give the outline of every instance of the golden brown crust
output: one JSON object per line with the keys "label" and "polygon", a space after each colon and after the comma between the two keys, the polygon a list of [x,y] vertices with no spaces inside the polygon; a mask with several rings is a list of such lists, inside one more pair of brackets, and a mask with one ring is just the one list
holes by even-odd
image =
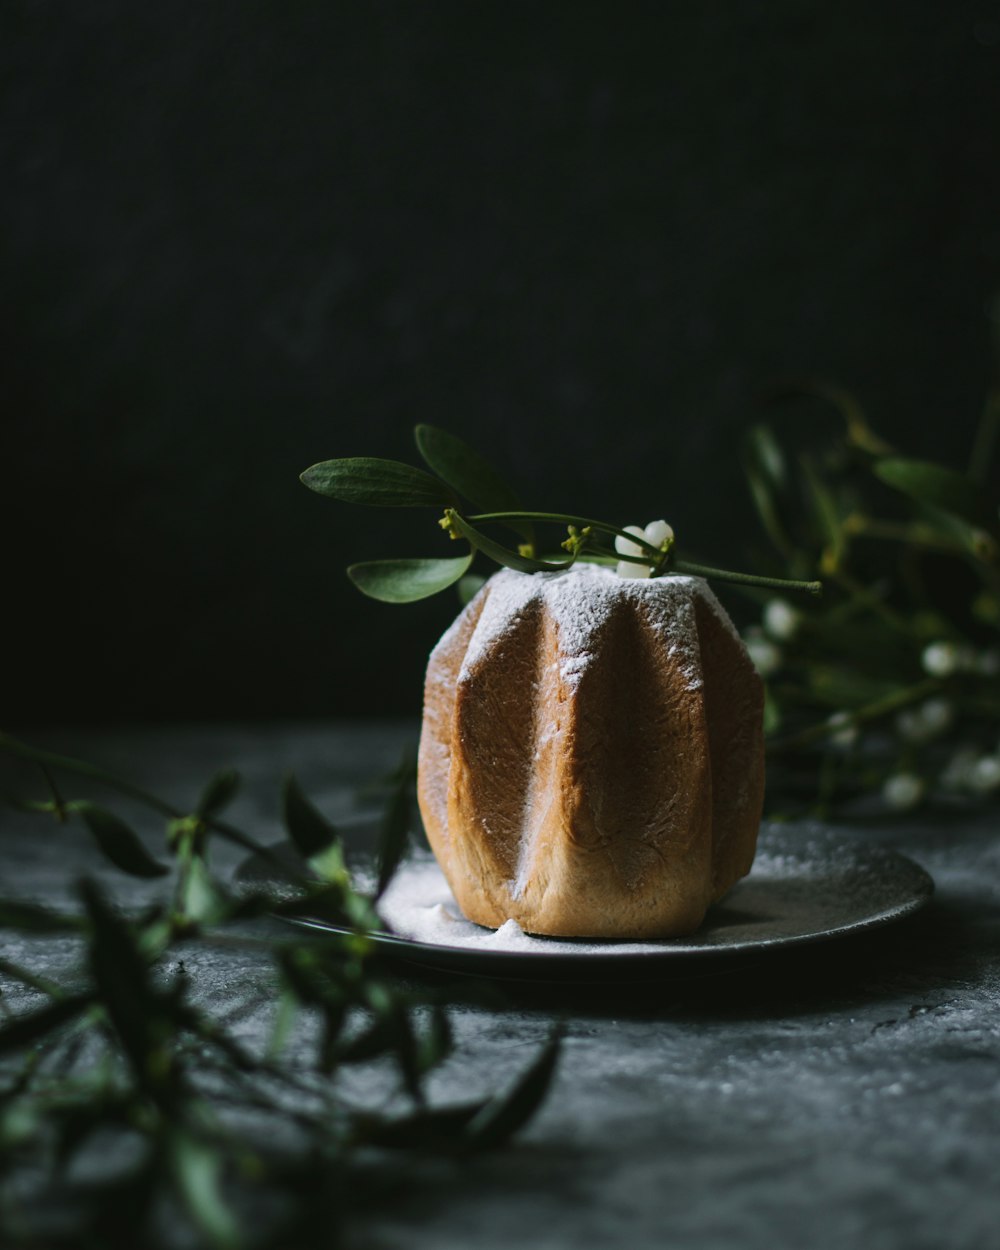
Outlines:
{"label": "golden brown crust", "polygon": [[528,932],[561,936],[630,939],[678,936],[699,926],[709,905],[750,869],[763,797],[762,687],[742,644],[705,584],[686,577],[658,587],[583,571],[569,583],[504,572],[488,583],[438,644],[428,666],[417,792],[428,837],[462,911],[471,921],[496,928],[512,917]]}
{"label": "golden brown crust", "polygon": [[703,693],[713,777],[713,902],[719,899],[752,867],[764,796],[763,686],[741,642],[737,640],[703,601],[695,606],[701,647],[704,689]]}

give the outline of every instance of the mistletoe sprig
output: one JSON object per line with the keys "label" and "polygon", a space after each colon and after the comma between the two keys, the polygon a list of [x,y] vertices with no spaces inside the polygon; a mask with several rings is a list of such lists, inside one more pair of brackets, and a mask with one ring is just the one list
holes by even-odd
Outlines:
{"label": "mistletoe sprig", "polygon": [[[364,893],[347,874],[339,833],[288,774],[282,792],[283,822],[301,867],[263,846],[221,817],[241,783],[230,769],[213,776],[189,812],[87,762],[50,753],[0,734],[0,751],[35,766],[48,797],[11,801],[19,811],[59,823],[62,837],[83,833],[111,866],[130,876],[163,882],[153,904],[124,913],[93,878],[78,883],[76,906],[56,910],[22,898],[0,898],[0,933],[17,935],[19,945],[76,942],[78,964],[57,980],[4,954],[0,961],[0,1242],[9,1248],[129,1245],[158,1250],[177,1245],[176,1223],[186,1226],[182,1242],[223,1250],[283,1250],[323,1228],[323,1246],[339,1244],[337,1227],[351,1211],[356,1157],[380,1151],[463,1156],[502,1145],[527,1122],[547,1093],[558,1057],[557,1032],[507,1091],[442,1106],[428,1100],[425,1080],[453,1049],[442,993],[403,989],[392,977],[371,934],[381,927],[377,900],[406,847],[412,769],[400,768],[386,806],[375,890]],[[253,960],[258,991],[230,1021],[194,1000],[197,978],[184,971],[184,957],[204,949]],[[263,889],[234,893],[211,868],[210,848],[216,836],[256,850],[288,884],[279,895]],[[83,778],[141,803],[164,819],[164,849],[155,855],[125,820],[102,804],[63,797],[62,786]],[[358,1104],[337,1079],[355,1066],[381,1060],[395,1068],[394,1106]],[[276,937],[246,923],[264,915],[293,915],[327,916],[341,931],[318,939]],[[271,1039],[250,1046],[237,1026],[245,1012],[271,1011]],[[47,1223],[49,1213],[73,1209],[72,1231]],[[7,1004],[16,985],[28,1005],[14,1012]],[[120,1143],[116,1167],[104,1158],[110,1140]],[[268,1215],[246,1218],[263,1197]]]}
{"label": "mistletoe sprig", "polygon": [[[1000,433],[1000,372],[983,405],[964,468],[911,457],[894,448],[872,428],[858,400],[843,388],[815,379],[786,380],[772,397],[794,407],[785,422],[758,425],[746,437],[745,467],[752,498],[773,552],[771,564],[801,576],[818,568],[829,591],[821,614],[751,590],[761,606],[760,622],[744,630],[748,649],[767,685],[765,724],[769,734],[769,786],[772,796],[783,791],[783,810],[795,812],[802,797],[822,816],[879,791],[887,812],[908,812],[926,800],[949,803],[1000,795],[1000,495],[994,464]],[[768,554],[759,550],[753,557],[767,568]]]}
{"label": "mistletoe sprig", "polygon": [[[300,475],[304,484],[317,493],[344,502],[369,506],[443,509],[439,524],[451,539],[468,543],[467,553],[458,557],[384,559],[353,564],[346,571],[353,582],[365,595],[389,603],[413,602],[443,591],[467,575],[478,551],[499,565],[526,573],[565,571],[579,560],[596,563],[636,565],[643,576],[686,574],[779,590],[821,593],[818,581],[795,581],[712,568],[680,558],[672,529],[664,525],[665,537],[656,544],[635,526],[623,528],[608,522],[569,514],[524,509],[516,493],[483,457],[459,438],[438,427],[420,423],[414,431],[418,451],[431,472],[402,462],[366,457],[341,458],[317,463]],[[540,525],[565,527],[567,535],[559,544],[566,557],[540,552],[536,531]],[[501,541],[483,528],[496,526],[520,541]]]}

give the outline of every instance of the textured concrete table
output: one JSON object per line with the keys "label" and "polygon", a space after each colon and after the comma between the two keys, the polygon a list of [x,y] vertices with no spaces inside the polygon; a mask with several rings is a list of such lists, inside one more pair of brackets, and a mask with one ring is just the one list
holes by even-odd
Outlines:
{"label": "textured concrete table", "polygon": [[[546,986],[512,991],[510,1005],[488,1009],[457,1003],[453,1011],[459,1048],[431,1084],[433,1093],[445,1099],[493,1089],[522,1067],[558,1017],[567,1020],[566,1046],[556,1085],[542,1112],[508,1151],[460,1164],[417,1164],[384,1210],[374,1212],[357,1232],[359,1245],[440,1250],[578,1247],[827,1247],[983,1249],[1000,1243],[1000,832],[995,811],[844,831],[844,837],[870,838],[905,851],[930,870],[938,893],[925,913],[877,934],[759,958],[722,975],[677,977],[658,984],[608,989]],[[236,765],[247,783],[232,815],[263,841],[278,836],[277,781],[292,766],[309,792],[334,818],[358,810],[358,784],[393,766],[415,726],[382,724],[35,734],[34,742],[98,761],[187,804],[216,766]],[[1,891],[57,899],[87,862],[68,840],[53,854],[53,837],[20,817],[4,816]],[[225,1010],[254,980],[255,968],[217,955],[195,957],[188,966],[196,996]],[[117,878],[118,896],[127,901],[132,885]],[[251,1014],[243,1026],[249,1038],[261,1024]]]}

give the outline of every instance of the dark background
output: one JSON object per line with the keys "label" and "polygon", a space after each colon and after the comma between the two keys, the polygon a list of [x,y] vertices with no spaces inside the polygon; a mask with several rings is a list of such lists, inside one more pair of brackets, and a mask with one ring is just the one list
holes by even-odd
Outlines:
{"label": "dark background", "polygon": [[829,6],[793,0],[731,5],[524,3],[6,3],[0,11],[4,438],[1,493],[6,507],[5,722],[417,712],[425,654],[456,609],[451,595],[405,609],[363,600],[342,574],[349,559],[450,551],[429,513],[354,513],[306,492],[296,475],[315,460],[358,453],[410,459],[412,423],[431,420],[465,434],[517,478],[529,503],[634,523],[665,515],[700,557],[739,567],[753,523],[737,457],[741,432],[761,415],[759,389],[776,375],[812,372],[852,387],[881,431],[912,452],[963,462],[990,368],[986,309],[1000,270],[1000,13],[995,4],[882,3]]}

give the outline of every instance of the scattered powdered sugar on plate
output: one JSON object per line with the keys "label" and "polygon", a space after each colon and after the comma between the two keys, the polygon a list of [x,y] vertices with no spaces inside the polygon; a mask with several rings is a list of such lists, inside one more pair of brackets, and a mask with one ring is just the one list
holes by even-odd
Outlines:
{"label": "scattered powdered sugar on plate", "polygon": [[416,852],[403,863],[378,904],[379,911],[391,933],[420,945],[481,954],[559,955],[572,957],[689,954],[769,946],[813,940],[898,919],[920,907],[930,895],[932,884],[921,868],[894,852],[841,838],[827,831],[765,826],[754,868],[709,914],[705,924],[692,936],[658,941],[626,942],[555,938],[527,935],[512,918],[495,931],[472,923],[464,918],[434,857],[428,852]]}
{"label": "scattered powdered sugar on plate", "polygon": [[398,872],[379,902],[379,913],[394,933],[420,943],[486,952],[563,954],[582,955],[600,953],[640,954],[663,950],[670,942],[639,943],[593,942],[532,936],[524,932],[514,919],[509,919],[496,931],[466,921],[454,899],[444,876],[431,854],[420,853],[408,859]]}

